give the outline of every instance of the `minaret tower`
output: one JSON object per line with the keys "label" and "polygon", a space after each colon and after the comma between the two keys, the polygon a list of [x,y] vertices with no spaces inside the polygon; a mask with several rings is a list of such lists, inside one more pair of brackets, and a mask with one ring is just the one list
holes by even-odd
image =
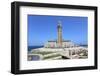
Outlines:
{"label": "minaret tower", "polygon": [[58,47],[62,47],[62,26],[61,21],[58,21],[58,26],[57,27],[58,33],[58,37],[57,41]]}

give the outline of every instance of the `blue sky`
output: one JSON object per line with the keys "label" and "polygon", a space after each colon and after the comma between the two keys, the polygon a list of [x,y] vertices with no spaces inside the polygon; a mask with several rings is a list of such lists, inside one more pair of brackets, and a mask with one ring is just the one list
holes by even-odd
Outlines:
{"label": "blue sky", "polygon": [[57,25],[59,20],[61,21],[62,25],[62,35],[64,40],[70,40],[75,43],[78,44],[87,44],[88,30],[88,19],[87,17],[71,16],[51,16],[47,15],[49,16],[45,15],[44,16],[42,15],[28,15],[28,45],[31,46],[39,45],[43,45],[49,40],[56,40],[57,38]]}

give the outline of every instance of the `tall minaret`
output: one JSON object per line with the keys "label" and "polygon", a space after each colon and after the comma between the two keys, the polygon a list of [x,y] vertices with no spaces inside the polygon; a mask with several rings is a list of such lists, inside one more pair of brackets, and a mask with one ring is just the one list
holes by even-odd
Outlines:
{"label": "tall minaret", "polygon": [[58,33],[58,37],[57,41],[58,47],[62,47],[62,28],[61,21],[58,21],[58,26],[57,27]]}

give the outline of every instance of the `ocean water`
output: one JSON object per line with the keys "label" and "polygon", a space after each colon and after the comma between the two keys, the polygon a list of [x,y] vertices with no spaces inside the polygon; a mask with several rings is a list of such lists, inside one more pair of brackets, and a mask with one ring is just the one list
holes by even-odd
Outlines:
{"label": "ocean water", "polygon": [[33,49],[40,48],[44,46],[28,46],[28,51],[31,51]]}
{"label": "ocean water", "polygon": [[79,45],[83,47],[88,47],[88,45]]}

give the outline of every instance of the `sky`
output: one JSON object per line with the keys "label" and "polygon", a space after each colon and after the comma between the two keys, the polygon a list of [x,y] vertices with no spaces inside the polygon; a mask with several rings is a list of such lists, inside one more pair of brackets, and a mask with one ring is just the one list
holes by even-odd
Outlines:
{"label": "sky", "polygon": [[88,40],[87,41],[88,37],[88,19],[87,17],[71,16],[60,16],[44,15],[28,15],[28,46],[37,46],[44,45],[47,41],[52,40],[57,40],[57,31],[58,21],[61,21],[62,27],[62,38],[65,40],[70,40],[75,43],[78,44],[87,44]]}

